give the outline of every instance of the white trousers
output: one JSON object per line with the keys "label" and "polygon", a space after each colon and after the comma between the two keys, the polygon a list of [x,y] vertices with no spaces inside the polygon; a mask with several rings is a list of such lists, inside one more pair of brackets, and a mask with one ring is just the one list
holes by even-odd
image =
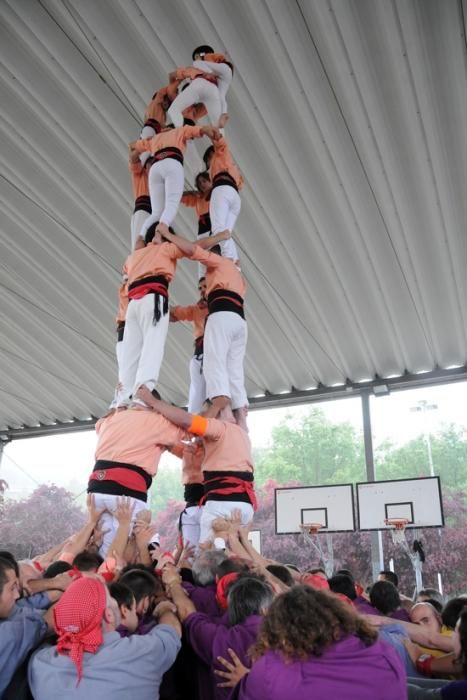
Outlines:
{"label": "white trousers", "polygon": [[[119,496],[107,494],[94,493],[95,503],[96,509],[108,508],[101,517],[99,523],[101,529],[105,532],[102,544],[99,550],[101,556],[105,558],[107,554],[111,555],[109,548],[115,536],[119,522],[113,514],[116,509]],[[134,504],[134,509],[132,517],[132,523],[135,521],[139,512],[148,508],[147,503],[136,498],[129,497],[131,504]]]}
{"label": "white trousers", "polygon": [[243,365],[247,342],[247,323],[238,313],[227,311],[221,311],[209,315],[206,324],[204,338],[204,347],[203,368],[206,385],[207,398],[211,399],[217,396],[228,396],[231,400],[232,409],[240,408],[248,405],[247,396],[244,384],[244,372]]}
{"label": "white trousers", "polygon": [[147,294],[140,299],[130,300],[127,311],[123,345],[121,354],[120,381],[123,386],[119,398],[119,405],[127,404],[131,394],[135,392],[140,385],[144,384],[151,390],[156,387],[162,362],[169,322],[169,313],[163,315],[163,298],[159,296],[159,306],[161,314],[160,320],[154,325],[153,321],[154,313],[155,295]]}
{"label": "white trousers", "polygon": [[150,215],[149,213],[143,210],[138,210],[132,214],[131,219],[131,251],[133,251],[136,240],[141,233],[144,227],[145,222]]}
{"label": "white trousers", "polygon": [[145,221],[139,234],[144,237],[150,226],[158,221],[170,226],[175,218],[183,192],[184,186],[184,170],[182,164],[173,158],[165,158],[164,160],[154,163],[151,167],[149,172],[148,181],[152,213]]}
{"label": "white trousers", "polygon": [[183,111],[194,104],[199,103],[203,103],[208,113],[209,120],[212,125],[217,126],[220,117],[222,113],[222,102],[218,87],[209,81],[201,78],[199,78],[192,81],[185,90],[178,95],[172,103],[168,111],[169,121],[173,123],[175,127],[183,126]]}
{"label": "white trousers", "polygon": [[[210,213],[212,233],[213,235],[227,230],[232,232],[240,212],[241,206],[241,200],[237,191],[232,187],[228,185],[221,185],[212,190],[210,201]],[[222,256],[237,260],[238,256],[235,243],[232,238],[220,243]]]}
{"label": "white trousers", "polygon": [[214,539],[214,534],[211,526],[213,521],[217,518],[231,517],[233,511],[238,509],[241,513],[241,524],[245,525],[253,520],[254,510],[252,505],[248,503],[235,501],[221,501],[207,500],[203,506],[200,521],[200,533],[199,542],[202,543]]}
{"label": "white trousers", "polygon": [[210,72],[216,75],[218,79],[218,83],[217,85],[221,100],[221,105],[222,113],[227,113],[228,109],[227,108],[226,95],[231,84],[233,75],[230,67],[224,63],[216,63],[208,61],[199,60],[193,62],[193,66],[205,72]]}
{"label": "white trousers", "polygon": [[191,506],[186,508],[181,515],[180,520],[182,537],[184,546],[188,545],[197,546],[200,538],[200,520],[204,506]]}
{"label": "white trousers", "polygon": [[[119,385],[121,381],[121,365],[123,344],[123,340],[117,341],[116,346],[117,371],[118,381]],[[119,400],[121,391],[117,387],[115,390],[113,399],[109,407],[111,409],[116,408],[119,404]]]}
{"label": "white trousers", "polygon": [[188,413],[197,414],[199,413],[206,398],[206,384],[203,371],[203,361],[192,356],[189,367],[190,375],[190,383],[188,403]]}

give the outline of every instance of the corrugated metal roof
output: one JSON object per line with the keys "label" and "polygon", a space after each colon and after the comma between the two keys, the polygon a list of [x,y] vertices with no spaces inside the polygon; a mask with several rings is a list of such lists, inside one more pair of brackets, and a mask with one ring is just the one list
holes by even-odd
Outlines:
{"label": "corrugated metal roof", "polygon": [[[236,69],[228,99],[231,121],[226,132],[246,180],[236,235],[248,284],[249,341],[246,368],[249,395],[280,392],[466,364],[467,237],[466,48],[463,3],[455,0],[173,0],[1,0],[0,5],[0,214],[0,387],[0,428],[73,420],[103,413],[111,398],[115,379],[113,318],[116,310],[120,267],[128,251],[132,197],[127,165],[127,143],[137,137],[146,102],[176,65],[189,65],[193,46],[208,42],[231,56]],[[186,399],[192,329],[178,324],[170,329],[161,379],[162,395],[180,404]],[[177,303],[188,303],[195,297],[196,264],[181,263],[172,294]],[[201,145],[188,156],[185,173],[190,184],[201,167]],[[181,208],[175,229],[194,235],[195,223],[192,213]]]}

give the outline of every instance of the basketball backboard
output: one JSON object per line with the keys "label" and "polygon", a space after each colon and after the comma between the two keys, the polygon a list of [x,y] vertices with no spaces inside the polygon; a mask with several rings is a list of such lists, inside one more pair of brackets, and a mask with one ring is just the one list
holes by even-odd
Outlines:
{"label": "basketball backboard", "polygon": [[353,491],[351,483],[342,485],[281,488],[275,489],[275,528],[276,534],[292,534],[301,532],[300,525],[308,523],[321,523],[321,532],[346,532],[355,530]]}
{"label": "basketball backboard", "polygon": [[439,477],[423,477],[411,479],[357,483],[358,522],[360,530],[378,530],[391,529],[386,523],[386,519],[404,518],[408,520],[407,528],[444,527],[444,518]]}
{"label": "basketball backboard", "polygon": [[260,555],[261,553],[261,530],[251,530],[248,535],[248,539],[252,545]]}

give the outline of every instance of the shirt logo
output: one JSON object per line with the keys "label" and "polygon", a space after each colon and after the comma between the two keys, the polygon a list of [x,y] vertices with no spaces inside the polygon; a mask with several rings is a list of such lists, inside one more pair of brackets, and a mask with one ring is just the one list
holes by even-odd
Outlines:
{"label": "shirt logo", "polygon": [[106,477],[106,471],[104,470],[100,470],[96,472],[96,476],[97,480],[101,481],[105,479]]}

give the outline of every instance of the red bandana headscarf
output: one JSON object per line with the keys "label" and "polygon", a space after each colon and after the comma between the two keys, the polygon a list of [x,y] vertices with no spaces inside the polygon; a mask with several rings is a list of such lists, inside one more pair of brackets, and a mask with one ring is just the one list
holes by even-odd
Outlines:
{"label": "red bandana headscarf", "polygon": [[83,670],[83,652],[95,653],[103,642],[102,624],[104,611],[106,606],[106,589],[103,583],[97,579],[87,577],[83,577],[70,585],[54,608],[54,622],[56,631],[58,635],[57,653],[69,656],[76,666],[78,674],[77,686],[82,678]]}
{"label": "red bandana headscarf", "polygon": [[228,589],[233,582],[238,578],[238,572],[233,572],[223,576],[217,581],[216,588],[216,599],[218,604],[222,609],[226,610],[228,606],[227,597]]}
{"label": "red bandana headscarf", "polygon": [[302,583],[310,586],[315,589],[329,590],[329,585],[328,581],[319,575],[315,574],[307,574],[302,577]]}

